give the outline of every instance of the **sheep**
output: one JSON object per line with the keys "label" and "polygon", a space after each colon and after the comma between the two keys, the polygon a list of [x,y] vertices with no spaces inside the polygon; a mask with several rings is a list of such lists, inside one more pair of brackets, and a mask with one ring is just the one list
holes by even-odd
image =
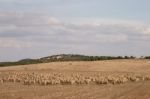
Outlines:
{"label": "sheep", "polygon": [[92,79],[85,79],[84,82],[85,80],[85,84],[90,84],[91,80]]}
{"label": "sheep", "polygon": [[150,80],[150,76],[148,75],[144,77],[143,76],[144,80]]}
{"label": "sheep", "polygon": [[136,82],[134,81],[146,80],[150,80],[150,76],[149,75],[133,74],[122,74],[114,73],[110,75],[110,74],[94,72],[94,73],[83,72],[83,73],[76,72],[78,73],[71,72],[63,73],[55,72],[45,73],[27,72],[5,72],[1,74],[0,75],[0,83],[9,82],[20,83],[24,83],[24,85],[56,85],[60,84],[64,85],[83,84],[109,84],[107,83],[114,84],[122,84],[129,81]]}
{"label": "sheep", "polygon": [[121,83],[124,83],[128,81],[129,80],[125,77],[121,79]]}
{"label": "sheep", "polygon": [[24,85],[31,85],[31,84],[29,80],[24,80]]}
{"label": "sheep", "polygon": [[1,77],[0,79],[0,83],[3,83],[4,81]]}
{"label": "sheep", "polygon": [[130,76],[130,81],[136,82],[140,80],[139,78],[132,76],[131,78]]}
{"label": "sheep", "polygon": [[99,84],[108,84],[108,79],[107,79],[103,77],[96,79],[96,83]]}

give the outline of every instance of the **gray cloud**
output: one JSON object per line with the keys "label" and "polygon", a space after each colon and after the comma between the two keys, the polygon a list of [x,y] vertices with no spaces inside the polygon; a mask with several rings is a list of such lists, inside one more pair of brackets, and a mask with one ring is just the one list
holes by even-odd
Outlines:
{"label": "gray cloud", "polygon": [[[58,42],[56,41],[65,42],[77,42],[82,43],[91,42],[96,43],[94,42],[100,43],[107,42],[109,43],[114,42],[118,42],[135,39],[140,40],[144,40],[144,39],[149,40],[150,32],[149,26],[147,25],[140,24],[140,25],[121,23],[113,23],[115,24],[110,23],[104,24],[106,23],[97,23],[99,24],[91,23],[81,23],[77,24],[73,23],[65,23],[62,21],[60,21],[55,18],[38,14],[24,13],[17,13],[9,12],[7,13],[0,13],[0,37],[4,37],[21,38],[31,38],[31,40],[43,38],[48,40],[43,40],[45,41],[49,40],[52,42]],[[142,36],[143,39],[141,39]]]}
{"label": "gray cloud", "polygon": [[[136,54],[140,55],[148,53],[148,51],[150,48],[149,44],[150,40],[150,25],[142,23],[126,22],[101,22],[97,21],[97,22],[93,21],[89,22],[74,22],[74,20],[70,20],[69,22],[63,21],[65,20],[60,20],[54,17],[49,16],[40,14],[41,13],[26,13],[6,12],[0,12],[0,47],[1,49],[5,48],[18,49],[22,50],[22,53],[26,49],[34,50],[33,54],[39,53],[41,56],[40,52],[42,49],[42,52],[47,51],[47,53],[67,53],[95,54],[99,53],[101,55],[114,55],[131,54],[136,55]],[[4,51],[0,51],[0,53],[4,53]],[[131,50],[135,50],[132,53]]]}

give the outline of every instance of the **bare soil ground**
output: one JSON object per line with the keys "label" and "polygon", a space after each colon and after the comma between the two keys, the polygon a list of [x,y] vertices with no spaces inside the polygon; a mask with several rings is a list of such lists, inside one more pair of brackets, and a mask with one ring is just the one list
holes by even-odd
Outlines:
{"label": "bare soil ground", "polygon": [[46,86],[33,86],[35,85],[27,86],[19,84],[7,83],[1,85],[0,88],[0,99],[150,99],[150,82],[148,81],[144,81],[146,82],[141,82],[129,83],[121,85],[100,85],[102,86],[94,85],[78,85],[80,86],[72,85],[64,85]]}
{"label": "bare soil ground", "polygon": [[[142,81],[129,82],[122,84],[102,84],[98,85],[96,84],[66,85],[50,85],[46,86],[40,85],[25,85],[21,83],[18,82],[14,83],[12,82],[0,83],[0,99],[150,99],[150,81],[148,80],[140,80]],[[114,75],[119,74],[117,75],[125,74],[129,75],[132,74],[137,75],[135,74],[148,75],[150,74],[150,60],[108,60],[110,61],[106,61],[84,62],[57,62],[41,64],[29,65],[21,66],[5,67],[1,67],[0,70],[0,75],[4,76],[3,75],[3,73],[7,73],[11,72],[16,73],[37,73],[41,74],[46,73],[65,73],[65,75],[69,75],[73,73],[78,73],[84,75],[93,75],[93,73],[99,74],[100,73],[106,75]]]}

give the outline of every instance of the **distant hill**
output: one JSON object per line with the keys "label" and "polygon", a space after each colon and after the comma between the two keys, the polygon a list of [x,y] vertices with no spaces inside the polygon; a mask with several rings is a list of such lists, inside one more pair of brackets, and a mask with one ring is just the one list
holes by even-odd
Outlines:
{"label": "distant hill", "polygon": [[11,66],[17,65],[21,65],[34,64],[41,63],[37,60],[39,59],[25,59],[15,62],[0,62],[0,67]]}
{"label": "distant hill", "polygon": [[[89,56],[74,54],[62,54],[58,55],[55,55],[44,57],[37,59],[24,59],[14,62],[0,62],[0,67],[10,66],[17,65],[24,65],[31,64],[46,63],[50,62],[65,61],[90,61],[105,60],[120,59],[133,59],[136,57],[130,56],[115,56],[117,57],[111,56]],[[148,58],[150,57],[145,57]]]}
{"label": "distant hill", "polygon": [[115,57],[111,56],[89,56],[74,54],[59,54],[61,55],[56,55],[45,57],[39,59],[41,63],[42,62],[44,63],[47,62],[64,61],[90,61],[105,60],[120,59],[131,59],[132,57],[132,59],[136,57],[130,56],[131,57],[125,56],[126,57],[119,56]]}

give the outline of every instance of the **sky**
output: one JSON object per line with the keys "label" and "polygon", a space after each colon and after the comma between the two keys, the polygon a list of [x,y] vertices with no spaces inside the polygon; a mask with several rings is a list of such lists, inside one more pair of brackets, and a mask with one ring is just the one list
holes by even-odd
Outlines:
{"label": "sky", "polygon": [[87,55],[110,56],[123,56],[127,55],[140,56],[150,56],[150,12],[150,0],[0,0],[0,61],[14,61],[26,58],[39,58],[45,56],[53,55],[58,54],[82,54]]}

